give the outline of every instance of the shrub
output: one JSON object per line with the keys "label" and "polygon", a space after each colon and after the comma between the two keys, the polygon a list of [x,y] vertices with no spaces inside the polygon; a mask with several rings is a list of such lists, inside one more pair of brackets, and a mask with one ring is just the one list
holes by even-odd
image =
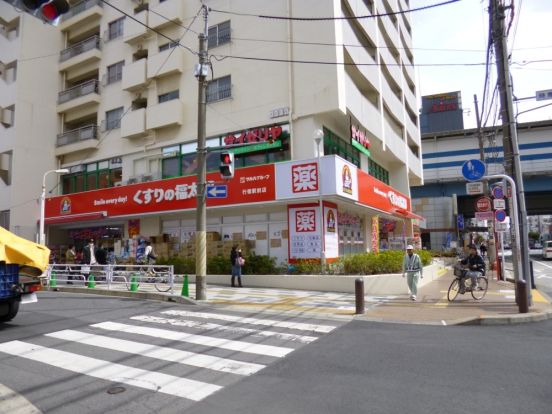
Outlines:
{"label": "shrub", "polygon": [[207,259],[207,274],[231,274],[231,263],[228,257],[224,256],[215,256]]}
{"label": "shrub", "polygon": [[244,273],[255,274],[277,274],[277,269],[275,264],[276,260],[275,258],[264,255],[260,255],[258,256],[252,253],[245,257]]}
{"label": "shrub", "polygon": [[156,264],[161,265],[173,265],[175,274],[195,274],[195,259],[191,258],[184,258],[179,256],[175,256],[170,258],[160,257],[156,260]]}
{"label": "shrub", "polygon": [[317,260],[313,260],[301,259],[296,262],[292,268],[291,274],[292,273],[312,275],[316,275],[321,274],[321,269],[322,271],[321,264]]}

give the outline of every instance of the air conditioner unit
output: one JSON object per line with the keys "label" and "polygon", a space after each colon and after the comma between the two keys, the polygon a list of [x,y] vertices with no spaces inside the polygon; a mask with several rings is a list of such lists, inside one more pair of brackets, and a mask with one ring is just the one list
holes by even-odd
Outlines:
{"label": "air conditioner unit", "polygon": [[154,176],[150,174],[146,174],[141,177],[141,182],[146,182],[154,180]]}
{"label": "air conditioner unit", "polygon": [[123,182],[121,181],[114,183],[114,187],[118,187],[123,186]]}
{"label": "air conditioner unit", "polygon": [[138,177],[130,177],[127,181],[127,185],[132,184],[134,184],[138,183]]}

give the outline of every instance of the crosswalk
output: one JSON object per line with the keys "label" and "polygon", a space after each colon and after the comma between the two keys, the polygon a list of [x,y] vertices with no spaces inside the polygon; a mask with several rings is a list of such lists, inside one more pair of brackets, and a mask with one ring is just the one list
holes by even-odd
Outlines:
{"label": "crosswalk", "polygon": [[242,378],[253,375],[299,348],[313,342],[337,328],[343,321],[282,317],[272,314],[262,317],[245,313],[223,311],[213,312],[184,310],[178,307],[150,314],[131,316],[124,320],[98,322],[75,329],[65,329],[26,339],[0,343],[0,366],[10,357],[10,364],[18,360],[30,361],[62,370],[57,375],[76,374],[151,391],[193,401],[199,401]]}

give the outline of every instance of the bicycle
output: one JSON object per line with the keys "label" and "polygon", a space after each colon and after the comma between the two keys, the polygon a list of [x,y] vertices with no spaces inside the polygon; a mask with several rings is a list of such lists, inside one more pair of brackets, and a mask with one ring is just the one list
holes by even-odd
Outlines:
{"label": "bicycle", "polygon": [[171,286],[169,278],[169,272],[165,269],[161,268],[157,268],[157,269],[153,266],[146,266],[144,267],[140,267],[138,271],[140,275],[138,281],[142,281],[143,280],[147,283],[153,283],[157,291],[162,292],[167,292],[171,290]]}
{"label": "bicycle", "polygon": [[[472,287],[472,279],[469,277],[465,277],[467,270],[457,265],[454,270],[455,279],[451,283],[448,289],[447,296],[449,302],[454,301],[459,294],[464,294],[470,292],[474,300],[479,300],[483,299],[487,292],[488,288],[488,281],[487,276],[481,275],[476,278],[476,286]],[[460,291],[460,280],[464,277],[464,291]]]}

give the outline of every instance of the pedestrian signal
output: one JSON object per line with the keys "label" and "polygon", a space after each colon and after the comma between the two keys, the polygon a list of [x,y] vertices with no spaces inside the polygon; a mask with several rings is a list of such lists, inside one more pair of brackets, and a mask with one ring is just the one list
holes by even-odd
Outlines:
{"label": "pedestrian signal", "polygon": [[222,178],[226,179],[230,179],[234,177],[234,154],[231,152],[222,152],[220,155],[220,165],[219,170]]}

